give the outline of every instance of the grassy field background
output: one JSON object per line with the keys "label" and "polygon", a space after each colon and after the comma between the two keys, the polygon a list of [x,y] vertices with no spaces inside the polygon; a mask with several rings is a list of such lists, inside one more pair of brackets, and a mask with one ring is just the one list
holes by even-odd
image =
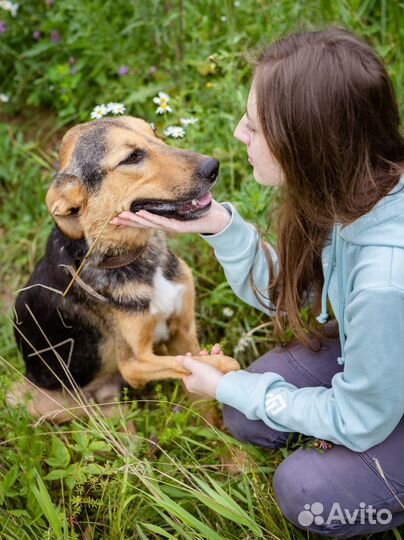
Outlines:
{"label": "grassy field background", "polygon": [[[404,105],[404,16],[402,3],[392,0],[290,1],[149,0],[145,2],[117,0],[30,0],[21,4],[14,15],[0,6],[0,258],[0,351],[2,359],[0,366],[0,539],[153,539],[157,538],[200,539],[313,539],[283,520],[272,495],[271,478],[277,464],[300,444],[277,451],[267,451],[241,444],[222,431],[209,426],[195,408],[189,407],[180,384],[171,381],[147,386],[146,391],[124,396],[130,409],[129,415],[108,422],[101,417],[88,423],[76,421],[61,427],[33,423],[22,408],[10,410],[5,404],[6,391],[23,367],[12,336],[12,306],[16,291],[21,288],[41,256],[52,224],[43,200],[56,166],[61,135],[70,126],[89,119],[94,106],[113,101],[125,104],[127,113],[153,122],[161,135],[168,125],[178,125],[180,118],[197,117],[198,123],[187,127],[185,139],[166,142],[214,156],[221,161],[220,179],[213,194],[218,201],[231,200],[245,217],[265,231],[274,201],[274,194],[254,183],[243,146],[231,136],[244,108],[252,72],[244,53],[259,48],[289,31],[335,24],[354,30],[367,39],[385,60],[397,91],[401,112]],[[192,266],[197,289],[199,334],[201,342],[208,345],[220,340],[226,353],[237,357],[244,367],[274,345],[269,318],[241,303],[231,291],[209,247],[195,234],[170,239],[171,246]],[[173,113],[157,117],[153,97],[161,91],[169,94]],[[404,527],[371,538],[404,539]],[[225,466],[231,455],[241,473],[235,474]],[[128,419],[136,424],[137,436],[127,432]],[[265,232],[267,239],[275,241],[274,230]]]}

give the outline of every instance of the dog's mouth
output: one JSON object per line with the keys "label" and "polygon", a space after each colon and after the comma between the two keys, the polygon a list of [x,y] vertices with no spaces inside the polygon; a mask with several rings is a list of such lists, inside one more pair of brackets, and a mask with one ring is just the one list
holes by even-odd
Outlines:
{"label": "dog's mouth", "polygon": [[197,219],[207,213],[212,203],[212,195],[210,190],[197,198],[185,201],[176,201],[147,200],[135,201],[130,205],[130,211],[134,213],[140,210],[146,210],[151,213],[166,217],[173,218],[183,221]]}

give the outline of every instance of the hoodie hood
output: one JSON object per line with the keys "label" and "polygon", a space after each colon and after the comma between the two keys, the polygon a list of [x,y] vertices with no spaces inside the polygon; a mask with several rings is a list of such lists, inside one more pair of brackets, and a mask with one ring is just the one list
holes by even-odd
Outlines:
{"label": "hoodie hood", "polygon": [[339,310],[338,319],[340,327],[341,355],[337,360],[339,364],[344,364],[344,348],[345,342],[344,319],[344,285],[343,281],[344,255],[344,242],[349,242],[358,245],[364,245],[398,247],[404,248],[404,174],[399,181],[389,193],[384,197],[367,213],[350,224],[343,227],[339,224],[335,224],[332,231],[331,261],[327,268],[322,292],[321,313],[316,319],[322,324],[328,321],[329,317],[327,306],[328,291],[333,267],[337,265],[338,285]]}
{"label": "hoodie hood", "polygon": [[373,207],[369,212],[345,227],[341,228],[340,235],[343,240],[359,245],[377,245],[404,248],[404,175],[402,175],[399,181],[394,188]]}

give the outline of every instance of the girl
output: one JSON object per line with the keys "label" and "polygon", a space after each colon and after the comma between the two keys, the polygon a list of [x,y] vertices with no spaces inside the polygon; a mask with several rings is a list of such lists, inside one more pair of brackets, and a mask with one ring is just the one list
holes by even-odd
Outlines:
{"label": "girl", "polygon": [[[244,301],[274,317],[275,334],[280,338],[286,327],[286,316],[298,340],[285,348],[276,347],[244,370],[224,374],[187,356],[178,360],[192,373],[184,379],[188,389],[222,401],[225,425],[236,438],[267,448],[278,448],[300,433],[334,442],[325,453],[301,447],[289,455],[277,468],[273,481],[274,494],[285,517],[300,528],[333,537],[347,537],[387,530],[404,523],[404,179],[404,140],[399,131],[399,115],[391,82],[375,51],[347,30],[332,28],[288,36],[265,49],[256,66],[246,110],[235,131],[235,137],[245,144],[256,181],[265,186],[278,186],[282,204],[279,209],[277,250],[261,240],[255,228],[242,219],[232,204],[213,201],[208,215],[196,221],[180,222],[141,211],[135,215],[125,212],[114,220],[115,224],[155,228],[183,233],[196,232],[212,245],[234,291]],[[317,319],[321,325],[328,321],[327,301],[328,297],[339,326],[339,340],[332,339],[321,326],[310,330],[299,314],[302,307],[313,299],[313,312],[318,314],[321,296],[321,311]]]}

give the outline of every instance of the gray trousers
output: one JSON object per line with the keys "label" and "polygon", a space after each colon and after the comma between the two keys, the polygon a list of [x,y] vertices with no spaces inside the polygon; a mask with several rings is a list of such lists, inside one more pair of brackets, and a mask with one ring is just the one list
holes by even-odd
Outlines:
{"label": "gray trousers", "polygon": [[[393,432],[381,443],[364,452],[355,452],[342,445],[335,445],[321,454],[316,448],[300,447],[289,454],[276,469],[273,478],[273,488],[276,500],[284,516],[298,528],[330,537],[349,538],[356,535],[364,535],[389,530],[404,523],[404,416]],[[286,381],[300,388],[322,386],[330,388],[332,377],[344,368],[335,361],[340,354],[339,340],[326,338],[320,351],[316,353],[296,342],[285,348],[277,347],[265,354],[249,366],[248,371],[260,373],[271,371],[281,374]],[[260,420],[248,420],[244,414],[224,404],[223,413],[224,424],[236,439],[265,448],[279,448],[299,438],[299,433],[275,431]],[[377,466],[374,457],[380,463],[382,474]]]}

